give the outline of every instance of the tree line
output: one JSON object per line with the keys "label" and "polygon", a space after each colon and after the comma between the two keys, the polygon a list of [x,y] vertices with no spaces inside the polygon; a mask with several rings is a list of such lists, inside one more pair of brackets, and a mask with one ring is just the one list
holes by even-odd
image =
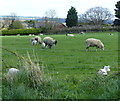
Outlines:
{"label": "tree line", "polygon": [[[67,28],[68,27],[73,27],[78,26],[83,24],[96,25],[101,25],[105,24],[105,22],[110,20],[114,17],[109,10],[109,9],[101,7],[96,7],[88,9],[84,14],[80,14],[79,16],[76,10],[77,9],[72,6],[71,7],[68,11],[67,16],[65,20]],[[11,17],[3,18],[4,21],[0,23],[3,23],[1,24],[1,28],[5,28],[5,26],[9,29],[23,29],[23,24],[22,26],[21,20],[20,22],[18,17],[14,14],[12,14]],[[46,17],[44,18],[45,20],[45,22],[49,22],[49,21],[53,22],[53,21],[57,22],[58,21],[59,23],[59,19],[55,19],[56,17],[56,11],[54,10],[50,10],[46,12],[45,11]],[[115,16],[116,18],[113,23],[114,23],[114,26],[120,26],[120,1],[118,1],[115,5],[116,9],[115,10]],[[26,21],[24,22],[27,23],[30,27],[34,27],[34,25],[36,21],[32,20]]]}

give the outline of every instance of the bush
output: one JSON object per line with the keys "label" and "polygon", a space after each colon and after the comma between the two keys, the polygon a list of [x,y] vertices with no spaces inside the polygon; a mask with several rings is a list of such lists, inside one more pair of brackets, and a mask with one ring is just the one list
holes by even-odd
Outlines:
{"label": "bush", "polygon": [[2,30],[2,35],[17,35],[18,34],[23,35],[36,34],[41,32],[43,30],[40,28],[36,29],[32,28],[33,29],[18,29],[6,30]]}

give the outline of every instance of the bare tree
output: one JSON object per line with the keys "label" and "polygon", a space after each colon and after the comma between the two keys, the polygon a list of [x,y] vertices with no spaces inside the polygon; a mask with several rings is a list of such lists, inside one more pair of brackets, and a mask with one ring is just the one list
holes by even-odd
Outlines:
{"label": "bare tree", "polygon": [[61,19],[57,18],[57,14],[55,10],[54,9],[50,9],[50,10],[45,12],[45,18],[44,16],[45,22],[45,27],[49,29],[53,29],[60,21],[60,20]]}
{"label": "bare tree", "polygon": [[50,10],[45,12],[46,17],[50,19],[52,22],[56,16],[56,11],[52,9],[50,9]]}
{"label": "bare tree", "polygon": [[98,25],[99,24],[100,25],[104,23],[104,21],[111,20],[111,19],[113,16],[110,11],[106,8],[98,7],[93,7],[95,8],[90,8],[89,10],[85,12],[86,13],[79,16],[81,18],[79,19],[90,23],[97,24]]}
{"label": "bare tree", "polygon": [[18,20],[18,18],[15,13],[11,13],[11,14],[0,19],[0,29],[4,28],[8,28],[10,24],[14,22],[16,20]]}
{"label": "bare tree", "polygon": [[0,19],[0,24],[1,22],[0,26],[0,29],[9,27],[9,26],[11,23],[9,16],[7,16],[5,17]]}

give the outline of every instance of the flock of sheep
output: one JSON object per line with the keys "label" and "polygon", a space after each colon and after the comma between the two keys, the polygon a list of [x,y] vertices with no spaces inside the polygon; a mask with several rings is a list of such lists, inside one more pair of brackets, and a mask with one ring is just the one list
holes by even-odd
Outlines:
{"label": "flock of sheep", "polygon": [[[57,40],[52,39],[54,38],[48,37],[43,38],[43,40],[40,38],[42,37],[36,36],[35,37],[31,39],[31,41],[32,45],[43,44],[41,46],[42,48],[46,48],[47,45],[49,48],[53,48],[57,43]],[[89,47],[92,47],[101,48],[99,49],[104,50],[104,45],[101,41],[101,40],[93,38],[90,38],[86,39],[86,51],[87,49],[88,51]],[[10,68],[8,71],[7,76],[11,78],[9,79],[13,79],[13,78],[17,73],[18,71],[19,73],[19,69],[14,68]],[[101,75],[107,75],[107,72],[111,71],[110,70],[110,66],[104,66],[104,68],[99,70],[97,73]],[[66,34],[66,36],[74,37],[74,35],[72,34]],[[85,33],[80,33],[83,34]],[[112,35],[114,34],[109,34]]]}
{"label": "flock of sheep", "polygon": [[[41,44],[43,44],[41,46],[42,48],[46,48],[47,45],[49,48],[53,48],[57,43],[57,40],[52,39],[54,38],[48,37],[43,38],[43,42],[41,38],[42,37],[36,36],[35,37],[31,39],[31,41],[32,45]],[[86,39],[86,50],[89,50],[89,47],[96,47],[96,51],[98,47],[99,48],[101,48],[99,49],[104,50],[104,45],[101,41],[101,40],[93,38],[90,38]],[[74,37],[74,34],[66,34],[66,36]]]}

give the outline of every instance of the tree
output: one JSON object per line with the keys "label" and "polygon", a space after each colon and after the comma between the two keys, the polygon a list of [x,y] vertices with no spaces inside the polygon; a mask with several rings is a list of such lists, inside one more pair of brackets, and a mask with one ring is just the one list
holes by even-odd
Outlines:
{"label": "tree", "polygon": [[113,16],[110,11],[106,8],[98,7],[93,7],[95,8],[90,8],[89,10],[85,12],[85,14],[80,15],[80,20],[83,20],[87,22],[87,23],[96,24],[94,25],[99,25],[104,24],[105,21],[111,20],[111,19]]}
{"label": "tree", "polygon": [[50,9],[50,10],[45,12],[46,18],[47,18],[51,21],[55,21],[54,20],[56,16],[56,11],[52,9]]}
{"label": "tree", "polygon": [[70,27],[77,26],[78,22],[78,18],[76,10],[74,7],[71,7],[68,12],[67,16],[66,21],[65,21],[67,26]]}
{"label": "tree", "polygon": [[22,24],[20,20],[19,22],[19,18],[18,15],[17,17],[15,13],[11,13],[11,15],[9,17],[11,21],[11,24],[9,25],[9,29],[23,29],[23,25]]}
{"label": "tree", "polygon": [[9,28],[9,27],[14,21],[19,19],[16,15],[15,13],[12,13],[8,16],[6,16],[2,18],[1,19],[0,24],[1,22],[0,29],[5,28]]}
{"label": "tree", "polygon": [[115,13],[115,17],[117,17],[117,19],[115,19],[114,24],[114,25],[119,26],[120,26],[120,1],[118,1],[116,5],[114,6],[116,6]]}
{"label": "tree", "polygon": [[11,23],[9,16],[5,16],[7,17],[1,18],[0,22],[1,24],[0,25],[0,29],[4,28],[8,28]]}
{"label": "tree", "polygon": [[25,20],[27,21],[23,21],[28,24],[28,27],[35,27],[35,22],[37,21],[33,20]]}
{"label": "tree", "polygon": [[50,10],[45,12],[45,17],[43,18],[45,22],[45,29],[51,30],[52,29],[58,24],[59,20],[59,18],[57,18],[56,14],[57,16],[57,14],[55,10],[54,9],[50,9]]}
{"label": "tree", "polygon": [[9,27],[9,29],[23,29],[23,27],[22,23],[18,20],[15,20],[17,21],[12,22]]}

